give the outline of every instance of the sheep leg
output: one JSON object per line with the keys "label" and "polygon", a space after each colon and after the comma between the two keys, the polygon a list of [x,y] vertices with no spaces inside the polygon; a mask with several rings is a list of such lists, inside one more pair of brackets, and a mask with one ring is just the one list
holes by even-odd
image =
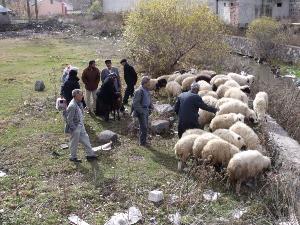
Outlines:
{"label": "sheep leg", "polygon": [[117,112],[117,119],[120,120],[120,114],[118,113],[120,113],[118,109]]}
{"label": "sheep leg", "polygon": [[229,178],[227,178],[226,187],[227,190],[230,190],[231,183]]}
{"label": "sheep leg", "polygon": [[236,184],[236,193],[239,197],[240,195],[241,182],[239,179]]}
{"label": "sheep leg", "polygon": [[186,163],[181,160],[179,160],[178,163],[178,171],[182,171],[186,164],[184,164]]}

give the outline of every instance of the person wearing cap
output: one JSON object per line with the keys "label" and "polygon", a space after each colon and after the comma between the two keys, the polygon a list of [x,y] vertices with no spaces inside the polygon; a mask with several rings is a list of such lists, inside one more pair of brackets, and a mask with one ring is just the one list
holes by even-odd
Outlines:
{"label": "person wearing cap", "polygon": [[104,118],[105,121],[109,121],[109,113],[111,112],[112,106],[112,105],[119,96],[120,98],[120,93],[116,91],[114,84],[114,83],[117,78],[117,77],[114,73],[110,73],[106,79],[105,79],[100,88],[97,92],[96,111],[96,115]]}
{"label": "person wearing cap", "polygon": [[118,92],[121,92],[121,83],[118,69],[114,67],[112,67],[112,63],[111,60],[105,60],[105,65],[106,63],[107,68],[103,69],[101,73],[101,80],[103,84],[105,80],[109,75],[109,74],[114,73],[117,77],[115,81],[114,82],[115,87]]}
{"label": "person wearing cap", "polygon": [[100,72],[98,68],[96,66],[95,60],[91,60],[89,63],[89,66],[85,69],[84,70],[82,74],[82,80],[85,85],[85,90],[86,88],[85,94],[86,94],[85,98],[88,109],[92,112],[95,110],[96,106],[96,93],[100,80]]}
{"label": "person wearing cap", "polygon": [[198,93],[200,88],[199,84],[195,82],[191,85],[191,89],[189,92],[185,92],[179,95],[176,102],[174,109],[179,118],[178,127],[178,135],[180,139],[182,135],[187,129],[199,128],[202,129],[204,128],[200,126],[198,122],[198,118],[199,114],[198,115],[199,108],[206,111],[214,113],[218,112],[217,111],[217,109],[206,104]]}
{"label": "person wearing cap", "polygon": [[69,146],[71,155],[69,160],[80,164],[81,160],[77,158],[77,151],[79,142],[83,144],[85,148],[86,154],[86,159],[89,161],[97,159],[97,157],[92,149],[89,137],[86,131],[84,124],[84,112],[82,103],[83,97],[83,92],[79,89],[74,89],[72,92],[72,96],[73,98],[67,108],[66,112],[66,116],[65,121],[66,119],[65,133],[70,133],[70,141]]}
{"label": "person wearing cap", "polygon": [[130,65],[128,63],[126,59],[123,59],[119,62],[123,65],[124,69],[124,79],[127,86],[124,94],[123,103],[124,105],[129,103],[128,102],[129,96],[132,97],[133,97],[134,91],[134,86],[136,85],[137,79],[137,74],[134,68]]}
{"label": "person wearing cap", "polygon": [[148,118],[151,113],[151,111],[153,108],[151,97],[151,95],[149,91],[150,85],[150,79],[148,76],[144,76],[141,81],[141,85],[135,92],[132,105],[133,116],[138,118],[139,124],[139,142],[141,146],[148,146],[147,142],[148,122]]}

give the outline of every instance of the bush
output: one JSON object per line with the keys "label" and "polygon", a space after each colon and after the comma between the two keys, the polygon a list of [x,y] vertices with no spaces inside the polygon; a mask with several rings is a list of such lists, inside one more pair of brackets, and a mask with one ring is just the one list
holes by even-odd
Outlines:
{"label": "bush", "polygon": [[91,6],[88,11],[89,14],[93,16],[94,20],[95,19],[99,18],[102,14],[102,4],[101,0],[94,0]]}
{"label": "bush", "polygon": [[246,34],[248,38],[250,38],[254,40],[254,46],[255,56],[261,58],[267,59],[271,59],[272,57],[272,50],[278,45],[286,44],[288,40],[288,35],[281,24],[273,19],[268,17],[264,17],[253,20],[250,24]]}
{"label": "bush", "polygon": [[215,14],[210,11],[208,7],[197,4],[192,4],[184,0],[142,0],[135,11],[131,12],[126,19],[125,31],[124,32],[125,46],[127,54],[143,67],[145,71],[152,75],[170,72],[180,64],[198,65],[203,64],[207,65],[209,64],[220,65],[220,62],[228,52],[227,46],[220,40],[224,32],[223,25]]}

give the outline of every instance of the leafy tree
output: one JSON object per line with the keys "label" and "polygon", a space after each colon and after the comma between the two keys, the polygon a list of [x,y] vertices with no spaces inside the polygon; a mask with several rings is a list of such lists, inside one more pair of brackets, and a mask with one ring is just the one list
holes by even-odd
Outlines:
{"label": "leafy tree", "polygon": [[95,19],[99,18],[102,14],[102,1],[100,0],[94,0],[92,3],[91,7],[89,8],[88,13],[92,15],[94,19]]}
{"label": "leafy tree", "polygon": [[254,46],[255,56],[258,57],[267,59],[273,57],[273,50],[276,46],[284,44],[286,44],[288,40],[288,33],[280,23],[273,19],[269,17],[263,17],[256,19],[251,22],[247,31],[246,36],[254,41]]}
{"label": "leafy tree", "polygon": [[182,0],[142,0],[135,11],[131,12],[126,19],[124,36],[126,44],[125,48],[128,56],[132,58],[144,68],[150,74],[157,74],[169,72],[175,68],[180,64],[206,65],[210,64],[219,65],[221,61],[228,52],[226,46],[222,40],[223,30],[223,26],[218,17],[205,6],[190,1]]}

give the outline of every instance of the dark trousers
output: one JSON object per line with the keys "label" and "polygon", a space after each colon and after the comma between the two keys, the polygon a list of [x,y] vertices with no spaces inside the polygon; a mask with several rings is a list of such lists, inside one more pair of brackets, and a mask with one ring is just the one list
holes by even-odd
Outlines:
{"label": "dark trousers", "polygon": [[178,127],[178,134],[179,138],[181,138],[183,133],[187,130],[190,129],[194,129],[196,128],[201,129],[200,125],[197,123],[187,123],[179,122]]}
{"label": "dark trousers", "polygon": [[148,112],[144,111],[146,112],[141,113],[137,113],[137,117],[139,121],[139,141],[141,145],[145,145],[147,143],[147,139],[148,123]]}
{"label": "dark trousers", "polygon": [[127,104],[128,102],[129,97],[133,97],[134,91],[134,85],[127,85],[124,95],[123,102],[123,104]]}

